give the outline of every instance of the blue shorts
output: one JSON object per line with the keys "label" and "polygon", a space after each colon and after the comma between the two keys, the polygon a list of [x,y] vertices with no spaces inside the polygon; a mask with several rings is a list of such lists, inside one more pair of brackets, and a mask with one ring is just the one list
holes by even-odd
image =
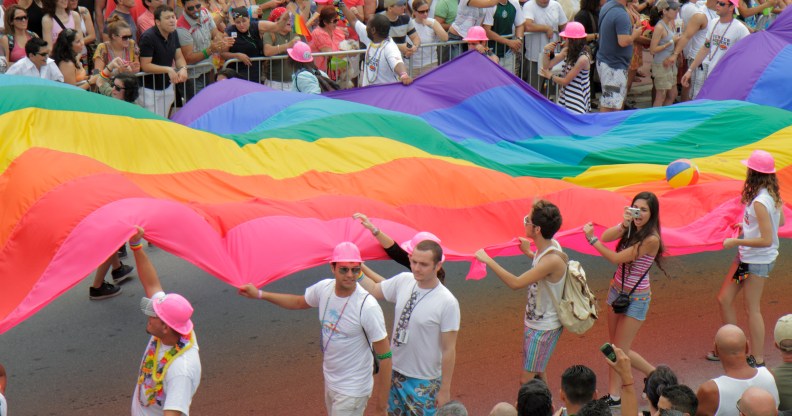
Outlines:
{"label": "blue shorts", "polygon": [[[748,273],[759,277],[768,278],[770,273],[774,267],[775,261],[768,264],[759,264],[745,263],[748,267]],[[739,264],[740,260],[738,255],[734,262]]]}
{"label": "blue shorts", "polygon": [[[640,321],[645,321],[648,312],[651,299],[651,291],[641,292],[635,291],[630,297],[630,304],[625,315]],[[607,299],[607,304],[610,306],[617,297],[620,292],[620,288],[615,286],[611,285]],[[630,293],[628,289],[626,293]]]}
{"label": "blue shorts", "polygon": [[387,414],[395,416],[406,415],[413,415],[434,416],[436,412],[436,400],[441,384],[441,378],[426,380],[408,377],[393,369],[392,374],[392,381],[388,403],[388,409]]}

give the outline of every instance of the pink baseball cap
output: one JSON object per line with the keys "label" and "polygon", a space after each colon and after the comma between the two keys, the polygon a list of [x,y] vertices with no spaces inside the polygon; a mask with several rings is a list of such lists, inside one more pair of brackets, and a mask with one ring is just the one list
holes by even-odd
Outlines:
{"label": "pink baseball cap", "polygon": [[777,172],[774,165],[774,158],[770,153],[763,150],[755,150],[748,159],[741,161],[744,165],[753,170],[761,173],[770,174]]}
{"label": "pink baseball cap", "polygon": [[193,308],[188,300],[181,295],[172,293],[152,296],[152,299],[143,297],[141,301],[141,311],[148,316],[157,317],[179,334],[186,335],[192,331],[194,323],[190,320],[193,313]]}
{"label": "pink baseball cap", "polygon": [[361,263],[362,260],[359,249],[354,243],[350,242],[341,242],[334,248],[330,263],[349,262],[357,263]]}
{"label": "pink baseball cap", "polygon": [[[412,239],[404,242],[400,245],[408,254],[412,254],[414,249],[420,242],[428,240],[433,241],[439,244],[442,242],[437,236],[432,233],[424,231],[422,231],[415,234]],[[445,261],[445,257],[444,253],[441,261]]]}

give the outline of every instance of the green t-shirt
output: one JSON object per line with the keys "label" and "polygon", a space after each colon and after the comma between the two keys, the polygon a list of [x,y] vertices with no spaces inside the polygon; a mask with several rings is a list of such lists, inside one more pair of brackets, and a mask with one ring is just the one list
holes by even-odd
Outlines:
{"label": "green t-shirt", "polygon": [[[270,62],[270,68],[266,74],[268,79],[278,82],[291,82],[292,72],[292,68],[288,59],[278,59]],[[293,38],[300,38],[297,34],[290,32],[285,35],[278,33],[268,32],[270,33],[263,33],[263,38],[265,49],[267,45],[275,46],[288,44]],[[285,51],[277,55],[280,56],[286,55],[286,51]]]}
{"label": "green t-shirt", "polygon": [[444,19],[446,24],[452,24],[456,18],[458,5],[458,0],[437,0],[438,2],[435,11],[435,18],[439,17]]}
{"label": "green t-shirt", "polygon": [[[516,17],[517,10],[511,2],[507,0],[506,4],[497,4],[493,17],[493,24],[491,30],[498,35],[503,36],[512,35],[514,32],[514,24]],[[508,49],[507,45],[501,44],[495,41],[489,41],[488,46],[494,51],[499,58],[503,58]]]}

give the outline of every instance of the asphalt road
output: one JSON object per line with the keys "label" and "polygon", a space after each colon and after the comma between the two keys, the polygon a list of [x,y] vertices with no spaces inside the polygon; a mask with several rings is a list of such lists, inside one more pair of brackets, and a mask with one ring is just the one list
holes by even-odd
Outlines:
{"label": "asphalt road", "polygon": [[[269,304],[241,298],[234,289],[184,261],[155,248],[146,248],[159,271],[165,291],[181,293],[194,303],[196,332],[201,350],[203,377],[192,407],[191,415],[324,415],[323,390],[316,310],[286,311]],[[9,378],[7,396],[11,415],[127,415],[141,355],[148,339],[144,317],[137,308],[144,290],[136,279],[124,284],[122,296],[102,301],[89,301],[87,292],[90,279],[86,279],[31,318],[0,336],[0,361],[7,367]],[[463,281],[468,263],[448,264],[448,286],[461,302],[462,318],[452,395],[466,405],[472,415],[485,415],[496,402],[515,400],[521,361],[522,315],[525,299],[525,291],[511,291],[492,274],[482,281]],[[693,387],[720,373],[720,365],[703,360],[720,323],[714,298],[734,251],[670,258],[666,266],[671,278],[652,272],[653,300],[648,318],[633,347],[652,363],[668,363],[680,376],[681,381]],[[584,336],[564,333],[548,368],[552,392],[558,391],[562,369],[578,362],[589,366],[602,376],[598,381],[600,391],[606,391],[606,365],[597,348],[607,340],[605,318]],[[789,266],[790,245],[784,241],[780,257],[765,290],[763,308],[767,329],[767,360],[771,367],[780,363],[780,356],[772,346],[772,329],[777,318],[792,311],[792,281]],[[329,276],[327,267],[319,267],[290,276],[268,286],[268,290],[301,294],[311,283]],[[572,257],[582,261],[596,294],[602,299],[614,267],[603,260],[574,253]],[[508,269],[518,273],[530,266],[526,258],[502,258]],[[392,262],[372,262],[373,268],[389,276],[402,270]],[[389,329],[393,318],[393,306],[383,304]]]}

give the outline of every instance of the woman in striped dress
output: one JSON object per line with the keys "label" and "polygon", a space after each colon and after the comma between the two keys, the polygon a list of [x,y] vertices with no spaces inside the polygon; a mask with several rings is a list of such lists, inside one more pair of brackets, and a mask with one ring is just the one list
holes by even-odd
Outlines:
{"label": "woman in striped dress", "polygon": [[[633,367],[647,375],[654,369],[647,361],[631,348],[633,342],[647,315],[651,299],[650,282],[648,272],[654,262],[665,272],[660,265],[664,250],[661,236],[659,214],[659,202],[655,194],[648,192],[641,192],[634,197],[630,207],[625,207],[622,220],[616,225],[605,230],[601,236],[601,240],[595,236],[593,224],[589,223],[584,226],[584,232],[589,243],[606,259],[618,267],[611,282],[607,303],[613,307],[608,310],[609,341],[614,345],[620,348],[629,355]],[[613,407],[620,406],[621,402],[619,394],[623,382],[611,366],[609,392],[601,399]],[[617,310],[618,298],[624,299],[625,295],[630,301],[624,310]],[[616,252],[610,249],[602,242],[609,242],[619,239]]]}
{"label": "woman in striped dress", "polygon": [[[587,45],[585,28],[578,22],[569,22],[564,30],[559,35],[566,40],[566,44],[560,52],[551,57],[559,42],[551,42],[544,48],[543,66],[540,70],[540,75],[551,80],[562,87],[560,93],[558,104],[572,112],[581,114],[590,112],[590,79],[591,55]],[[564,66],[561,75],[553,75],[551,68],[563,60]]]}

